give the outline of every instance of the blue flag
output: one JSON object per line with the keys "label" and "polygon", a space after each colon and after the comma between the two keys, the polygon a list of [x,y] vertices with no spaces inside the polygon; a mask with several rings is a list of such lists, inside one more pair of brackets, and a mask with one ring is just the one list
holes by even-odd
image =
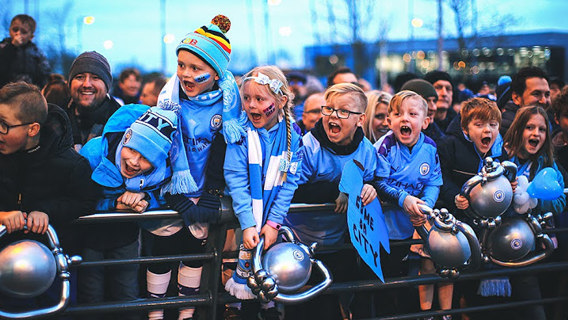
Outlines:
{"label": "blue flag", "polygon": [[380,245],[384,248],[387,253],[390,253],[388,232],[381,206],[377,198],[364,207],[362,204],[362,200],[360,196],[363,185],[363,169],[361,165],[354,160],[346,163],[343,170],[339,186],[340,191],[348,194],[348,202],[347,219],[351,242],[361,257],[384,283],[380,260]]}

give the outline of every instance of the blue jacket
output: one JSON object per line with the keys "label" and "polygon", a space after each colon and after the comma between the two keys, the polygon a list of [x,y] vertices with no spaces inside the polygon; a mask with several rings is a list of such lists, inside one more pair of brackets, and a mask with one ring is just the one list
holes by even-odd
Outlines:
{"label": "blue jacket", "polygon": [[[373,181],[377,163],[376,153],[370,141],[364,137],[354,147],[354,151],[347,154],[339,154],[324,145],[314,136],[313,132],[308,132],[302,139],[303,144],[299,152],[302,159],[298,190],[294,199],[301,202],[320,203],[332,202],[339,195],[338,186],[344,166],[348,161],[357,160],[364,166],[364,181],[368,183]],[[347,220],[346,215],[333,212],[305,212],[287,215],[286,224],[292,228],[302,243],[316,242],[320,245],[333,246],[344,244],[344,238],[347,233]]]}
{"label": "blue jacket", "polygon": [[432,139],[421,133],[417,142],[413,147],[411,152],[408,147],[398,142],[392,131],[390,131],[375,143],[378,155],[378,163],[376,174],[378,181],[378,194],[383,204],[383,209],[390,239],[401,240],[412,236],[414,228],[407,213],[403,209],[404,200],[410,195],[419,198],[424,201],[427,206],[433,208],[439,194],[439,188],[442,184],[442,175],[436,145]]}
{"label": "blue jacket", "polygon": [[[237,143],[227,145],[224,167],[224,175],[228,190],[233,202],[233,208],[243,230],[256,225],[252,212],[252,199],[250,189],[249,165],[248,156],[248,142],[246,138]],[[269,210],[266,219],[270,220],[279,224],[283,223],[289,209],[292,198],[297,187],[297,181],[299,177],[299,160],[297,152],[299,148],[300,140],[299,134],[292,128],[291,151],[293,154],[290,169],[287,174],[287,178],[280,189]],[[285,123],[279,122],[268,131],[262,128],[256,129],[258,133],[263,152],[275,142],[275,137],[279,127]],[[263,169],[263,184],[268,165],[270,159],[263,159],[262,167]],[[254,128],[251,123],[247,122],[248,127]]]}
{"label": "blue jacket", "polygon": [[[93,171],[92,178],[94,181],[103,187],[103,198],[98,201],[96,209],[100,211],[113,211],[116,207],[116,199],[122,195],[126,190],[124,183],[124,179],[121,174],[114,161],[115,157],[116,148],[125,131],[129,128],[131,124],[150,108],[144,105],[129,105],[116,111],[109,119],[103,131],[103,136],[90,139],[81,150],[80,154],[87,158]],[[158,190],[161,184],[144,187],[143,191],[147,194],[149,204],[148,209],[157,208],[162,205],[156,196]],[[169,177],[165,176],[164,180]]]}

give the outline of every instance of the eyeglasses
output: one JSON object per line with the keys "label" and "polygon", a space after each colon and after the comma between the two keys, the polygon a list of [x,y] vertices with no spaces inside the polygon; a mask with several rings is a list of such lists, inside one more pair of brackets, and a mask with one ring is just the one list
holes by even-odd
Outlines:
{"label": "eyeglasses", "polygon": [[31,122],[14,125],[9,125],[6,123],[2,121],[0,121],[0,134],[5,135],[7,135],[8,134],[10,129],[13,128],[31,124],[35,123],[33,122]]}
{"label": "eyeglasses", "polygon": [[335,111],[336,113],[338,118],[343,119],[348,119],[351,114],[353,114],[360,115],[364,113],[360,112],[354,112],[349,110],[341,109],[335,109],[329,106],[322,106],[321,109],[321,113],[326,116],[331,116]]}

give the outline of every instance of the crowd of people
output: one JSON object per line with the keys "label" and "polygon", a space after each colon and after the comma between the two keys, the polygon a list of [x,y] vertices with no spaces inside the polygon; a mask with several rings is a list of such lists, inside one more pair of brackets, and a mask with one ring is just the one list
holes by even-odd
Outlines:
{"label": "crowd of people", "polygon": [[[224,16],[216,16],[211,23],[187,34],[176,48],[177,72],[168,79],[159,74],[143,76],[135,67],[122,70],[115,88],[109,61],[97,51],[82,52],[72,63],[67,77],[49,73],[48,61],[32,41],[36,22],[27,15],[16,15],[10,24],[9,37],[0,42],[0,222],[9,233],[0,239],[3,245],[25,236],[39,239],[51,224],[55,229],[67,254],[80,254],[85,261],[137,258],[141,253],[155,256],[203,253],[210,223],[218,223],[221,197],[230,197],[241,232],[230,231],[226,238],[239,258],[225,260],[220,275],[226,290],[241,302],[226,304],[223,319],[287,319],[350,319],[470,306],[509,299],[517,301],[542,297],[537,276],[525,275],[463,282],[455,285],[450,282],[364,294],[323,295],[298,305],[284,307],[275,303],[249,303],[255,298],[246,283],[251,272],[250,255],[263,236],[265,249],[277,242],[280,226],[290,226],[299,241],[326,247],[315,256],[329,268],[336,282],[377,279],[373,272],[346,245],[349,241],[346,214],[348,197],[338,189],[344,164],[354,159],[362,164],[364,184],[360,194],[363,205],[379,198],[391,243],[391,253],[381,252],[382,271],[387,278],[436,273],[436,266],[422,246],[410,246],[409,240],[417,237],[414,228],[429,224],[420,206],[445,208],[475,229],[475,223],[465,212],[470,202],[459,193],[463,184],[481,170],[485,157],[516,163],[519,175],[531,181],[539,171],[549,167],[558,172],[558,182],[563,188],[568,166],[568,91],[560,79],[551,79],[538,67],[524,67],[511,76],[503,75],[496,84],[482,83],[478,94],[455,82],[446,71],[431,71],[423,76],[401,73],[390,90],[373,90],[368,83],[344,66],[328,76],[326,87],[306,70],[284,72],[276,66],[259,66],[236,78],[228,69],[232,45],[227,37],[231,22]],[[202,261],[181,261],[175,264],[150,263],[141,274],[138,265],[83,268],[72,272],[73,304],[134,300],[141,297],[161,298],[174,291],[182,297],[199,294]],[[167,207],[180,213],[177,219],[73,225],[75,218],[96,211],[127,211],[139,213]],[[502,312],[462,315],[462,319],[488,318],[547,319],[542,305],[528,305]],[[49,303],[58,283],[37,299],[0,298],[0,305],[11,311]],[[565,195],[549,200],[539,200],[532,213],[552,212],[558,224],[564,224]],[[333,212],[287,213],[291,203],[335,203]],[[197,314],[194,307],[183,307],[174,317],[191,320]],[[156,308],[143,316],[148,319],[164,319],[166,312]],[[140,319],[139,313],[121,313],[116,318]],[[565,238],[558,236],[559,252],[565,252]],[[486,281],[492,281],[495,290],[488,289]],[[453,319],[448,313],[440,319]]]}

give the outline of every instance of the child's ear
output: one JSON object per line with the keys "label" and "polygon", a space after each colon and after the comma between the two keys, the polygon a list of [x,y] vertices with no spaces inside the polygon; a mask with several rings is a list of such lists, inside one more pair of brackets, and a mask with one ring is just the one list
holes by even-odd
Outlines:
{"label": "child's ear", "polygon": [[424,119],[422,127],[422,131],[423,130],[427,129],[431,121],[430,117],[426,116]]}
{"label": "child's ear", "polygon": [[219,75],[215,72],[214,80],[217,81],[220,79]]}
{"label": "child's ear", "polygon": [[40,131],[40,127],[41,127],[39,123],[35,122],[31,124],[30,125],[28,128],[28,132],[27,130],[28,137],[34,137],[38,135]]}
{"label": "child's ear", "polygon": [[288,96],[284,95],[283,95],[280,100],[281,103],[280,104],[279,109],[283,109],[283,107],[287,104],[288,100]]}

